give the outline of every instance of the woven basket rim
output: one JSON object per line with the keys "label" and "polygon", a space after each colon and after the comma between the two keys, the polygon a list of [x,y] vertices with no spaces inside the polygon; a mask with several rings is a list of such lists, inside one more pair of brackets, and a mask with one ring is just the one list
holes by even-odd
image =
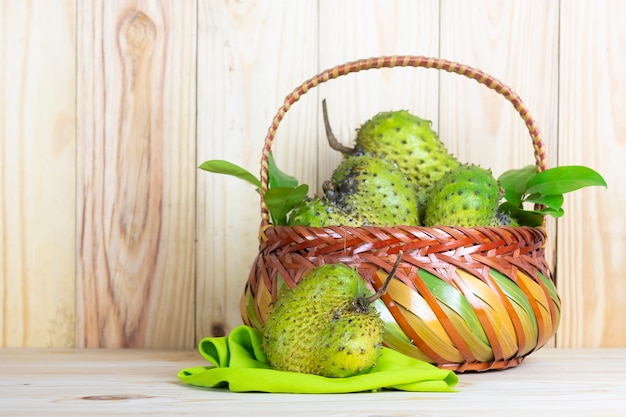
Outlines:
{"label": "woven basket rim", "polygon": [[[343,227],[274,226],[268,228],[250,272],[240,306],[244,321],[250,325],[261,325],[277,296],[280,286],[294,287],[312,268],[324,264],[341,262],[357,270],[374,292],[382,286],[386,274],[398,263],[396,290],[391,289],[381,298],[391,322],[398,326],[410,342],[397,339],[388,347],[405,349],[408,343],[439,366],[459,372],[501,369],[517,366],[528,355],[545,345],[557,329],[560,316],[560,301],[548,282],[552,281],[550,268],[544,256],[547,233],[544,227],[434,227],[412,226],[378,227],[371,226]],[[425,322],[436,318],[438,326],[432,327]],[[484,346],[489,346],[491,358],[485,356]],[[502,280],[510,280],[510,286],[503,286]],[[475,326],[483,330],[481,337]],[[432,278],[443,284],[433,284]],[[459,304],[458,297],[466,301]],[[442,286],[448,289],[441,293]]]}
{"label": "woven basket rim", "polygon": [[386,68],[407,67],[422,68],[440,70],[460,75],[473,80],[496,92],[510,102],[524,122],[531,138],[536,167],[538,172],[546,170],[548,166],[548,159],[541,132],[531,113],[519,95],[509,86],[490,75],[472,66],[441,58],[418,55],[387,55],[383,56],[360,59],[331,67],[306,80],[287,95],[272,120],[265,138],[261,156],[260,189],[260,204],[261,220],[259,228],[259,238],[263,239],[266,228],[272,227],[268,209],[263,197],[269,186],[269,157],[276,133],[281,122],[293,104],[297,102],[307,92],[325,82],[350,74],[367,70]]}

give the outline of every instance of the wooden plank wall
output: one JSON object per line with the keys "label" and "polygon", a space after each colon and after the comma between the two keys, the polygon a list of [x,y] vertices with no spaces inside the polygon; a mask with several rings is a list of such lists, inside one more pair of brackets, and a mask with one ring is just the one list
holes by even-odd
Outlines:
{"label": "wooden plank wall", "polygon": [[[555,341],[558,346],[626,346],[626,334],[620,307],[626,302],[626,282],[620,274],[626,267],[626,193],[622,181],[626,151],[626,25],[626,4],[619,0],[530,0],[522,2],[499,0],[344,0],[263,1],[188,0],[44,1],[0,0],[0,346],[192,348],[204,336],[224,334],[240,323],[239,298],[258,245],[259,203],[254,188],[238,180],[197,171],[197,165],[207,159],[227,159],[258,173],[263,137],[284,96],[306,79],[331,66],[364,57],[398,54],[439,56],[475,66],[511,85],[522,97],[543,130],[551,165],[583,164],[601,171],[610,189],[587,189],[566,197],[566,217],[550,223],[549,254],[563,301],[563,320]],[[278,131],[274,148],[279,165],[317,190],[340,159],[325,146],[319,103],[326,97],[335,133],[348,145],[356,127],[378,111],[405,108],[431,120],[448,146],[459,158],[493,168],[494,173],[534,162],[526,127],[510,105],[492,91],[459,76],[420,69],[394,69],[355,74],[329,82],[306,94],[288,113]]]}

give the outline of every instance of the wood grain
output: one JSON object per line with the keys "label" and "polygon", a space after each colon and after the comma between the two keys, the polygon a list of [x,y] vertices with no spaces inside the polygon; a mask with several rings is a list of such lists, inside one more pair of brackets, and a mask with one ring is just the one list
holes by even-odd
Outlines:
{"label": "wood grain", "polygon": [[445,393],[388,391],[347,394],[278,394],[229,392],[227,388],[203,389],[182,384],[175,378],[179,371],[186,368],[208,364],[198,353],[190,350],[101,349],[97,350],[41,349],[6,349],[0,352],[0,405],[5,415],[34,416],[134,415],[169,416],[175,415],[256,416],[294,416],[315,417],[326,414],[338,417],[371,416],[475,416],[486,417],[543,415],[592,416],[622,416],[626,399],[626,349],[543,349],[531,355],[517,368],[501,371],[459,375],[458,392]]}
{"label": "wood grain", "polygon": [[[397,0],[384,2],[373,0],[362,1],[354,0],[338,2],[327,0],[321,0],[319,13],[320,31],[319,49],[321,70],[358,59],[376,56],[409,54],[431,56],[437,56],[439,45],[439,0]],[[394,68],[351,74],[318,87],[319,102],[325,98],[328,104],[329,116],[335,134],[346,146],[353,146],[357,127],[379,112],[406,109],[421,117],[432,121],[435,129],[438,125],[438,75],[436,71],[410,68]],[[323,181],[327,180],[341,159],[341,155],[329,148],[320,115],[318,122],[319,126],[318,147],[318,192]]]}
{"label": "wood grain", "polygon": [[[258,176],[264,139],[273,117],[287,94],[304,80],[317,71],[317,51],[316,0],[295,1],[229,2],[200,1],[198,25],[198,164],[211,159],[224,159],[237,164]],[[258,250],[258,234],[260,222],[260,199],[253,186],[235,178],[199,171],[197,188],[196,338],[224,334],[241,322],[239,303],[251,267]],[[313,167],[317,159],[314,138],[316,134],[315,103],[303,100],[297,113],[282,125],[274,152],[279,168],[297,177],[301,183],[310,183],[315,180]]]}
{"label": "wood grain", "polygon": [[75,16],[75,1],[40,2],[24,8],[24,2],[5,0],[0,2],[0,317],[0,346],[35,346],[66,347],[74,345],[74,234],[75,158],[76,140],[74,127],[76,114],[75,95]]}
{"label": "wood grain", "polygon": [[[626,300],[626,285],[622,276],[626,243],[626,193],[622,183],[626,133],[624,89],[625,4],[619,0],[582,1],[424,0],[308,0],[298,1],[134,0],[74,2],[0,0],[0,346],[192,347],[203,336],[223,334],[241,322],[238,301],[258,246],[259,200],[253,187],[236,179],[199,171],[196,166],[208,159],[227,159],[257,174],[265,134],[284,97],[305,80],[327,68],[363,57],[399,54],[434,55],[472,65],[509,84],[522,97],[543,132],[550,165],[583,164],[601,171],[610,189],[588,189],[566,196],[565,218],[549,222],[548,260],[555,266],[558,289],[563,299],[562,324],[556,339],[559,346],[626,346],[626,335],[620,308]],[[279,166],[318,192],[341,158],[327,147],[320,112],[321,99],[327,98],[334,131],[346,145],[352,145],[356,128],[378,111],[405,108],[432,120],[443,141],[459,158],[491,167],[495,173],[534,162],[526,128],[511,106],[493,92],[463,77],[431,70],[399,68],[355,74],[323,84],[302,97],[282,120],[273,149]]]}
{"label": "wood grain", "polygon": [[89,347],[188,347],[193,345],[194,309],[193,261],[194,257],[195,107],[195,2],[150,2],[119,1],[115,2],[81,2],[79,7],[78,98],[78,149],[77,244],[78,248],[77,305],[77,345]]}
{"label": "wood grain", "polygon": [[[505,2],[494,0],[481,0],[471,3],[460,0],[442,0],[441,56],[453,60],[477,67],[512,87],[521,97],[539,125],[546,141],[548,155],[556,159],[557,142],[558,40],[558,3],[536,0],[525,2]],[[461,77],[444,74],[441,80],[441,134],[450,141],[450,147],[459,158],[490,168],[498,175],[508,169],[534,164],[533,151],[528,132],[521,118],[504,98],[487,89]]]}
{"label": "wood grain", "polygon": [[563,329],[559,345],[568,347],[589,346],[626,346],[626,328],[623,311],[626,294],[626,282],[624,278],[626,246],[626,222],[623,215],[626,210],[626,189],[623,184],[626,149],[626,80],[624,46],[626,42],[626,28],[623,23],[626,12],[626,3],[618,0],[602,0],[591,5],[583,1],[561,2],[561,79],[559,117],[559,164],[582,164],[598,170],[608,182],[608,189],[598,188],[581,190],[566,197],[565,215],[558,225],[558,269],[559,287],[564,296]]}

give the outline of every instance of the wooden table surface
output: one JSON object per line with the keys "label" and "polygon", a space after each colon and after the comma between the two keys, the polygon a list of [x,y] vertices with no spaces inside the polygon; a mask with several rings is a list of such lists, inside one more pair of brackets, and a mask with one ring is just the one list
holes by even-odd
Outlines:
{"label": "wooden table surface", "polygon": [[130,350],[12,349],[0,349],[0,416],[47,416],[168,415],[241,416],[370,416],[400,417],[409,416],[548,416],[552,415],[577,416],[626,416],[626,349],[559,349],[545,348],[534,353],[519,366],[508,370],[459,375],[458,393],[417,393],[390,391],[371,393],[311,395],[249,393],[234,393],[224,389],[202,389],[183,384],[177,380],[177,372],[183,368],[208,364],[194,351]]}

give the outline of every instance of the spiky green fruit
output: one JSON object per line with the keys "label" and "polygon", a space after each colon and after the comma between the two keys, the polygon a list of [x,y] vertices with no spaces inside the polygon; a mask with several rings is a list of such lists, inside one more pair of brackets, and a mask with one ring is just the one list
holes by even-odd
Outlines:
{"label": "spiky green fruit", "polygon": [[374,155],[393,163],[415,184],[422,207],[430,189],[444,174],[460,165],[456,158],[448,151],[436,132],[432,128],[431,121],[418,117],[405,110],[380,112],[366,122],[358,129],[355,146],[355,152]]}
{"label": "spiky green fruit", "polygon": [[491,227],[499,227],[504,226],[519,227],[518,222],[510,216],[510,214],[497,210],[490,224]]}
{"label": "spiky green fruit", "polygon": [[499,184],[490,170],[471,164],[466,164],[450,171],[443,176],[440,180],[436,182],[431,191],[425,209],[425,226],[431,226],[443,225],[464,227],[490,226],[495,216],[501,196]]}
{"label": "spiky green fruit", "polygon": [[384,324],[378,313],[372,305],[366,302],[371,293],[357,271],[341,263],[336,264],[325,264],[315,268],[292,289],[286,287],[280,292],[273,309],[263,327],[263,335],[262,348],[271,367],[279,370],[319,375],[327,377],[348,377],[366,372],[376,365],[377,360],[381,353]]}
{"label": "spiky green fruit", "polygon": [[346,213],[326,198],[322,198],[316,197],[307,198],[302,204],[295,207],[289,215],[288,225],[293,227],[297,225],[315,227],[323,227],[335,225],[356,227],[364,224],[364,220],[354,213]]}
{"label": "spiky green fruit", "polygon": [[326,188],[326,197],[344,212],[353,213],[364,220],[367,225],[377,226],[419,225],[418,202],[413,186],[402,172],[393,164],[376,156],[368,155],[359,155],[344,158],[334,171],[330,183]]}

